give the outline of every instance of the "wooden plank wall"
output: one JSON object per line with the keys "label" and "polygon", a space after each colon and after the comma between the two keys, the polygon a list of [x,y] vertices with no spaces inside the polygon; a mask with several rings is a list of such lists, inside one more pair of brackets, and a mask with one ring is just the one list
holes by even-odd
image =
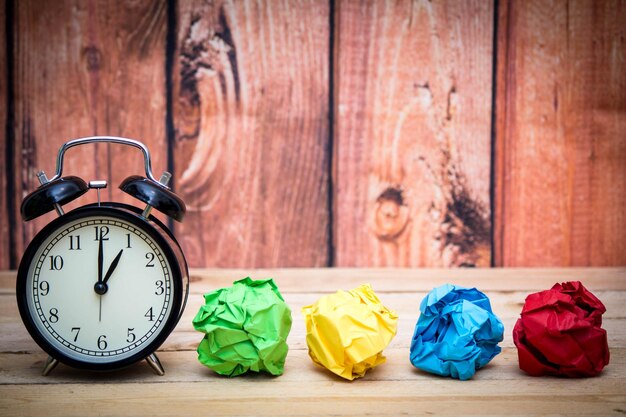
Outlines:
{"label": "wooden plank wall", "polygon": [[622,1],[535,1],[530,4],[522,2],[503,2],[499,15],[498,48],[498,116],[496,149],[496,208],[495,255],[496,263],[503,266],[624,265],[626,260],[626,2]]}
{"label": "wooden plank wall", "polygon": [[335,78],[337,112],[335,120],[335,178],[336,264],[343,266],[448,266],[468,265],[489,266],[491,261],[491,234],[489,198],[491,141],[490,126],[492,78],[493,4],[478,0],[470,2],[449,1],[437,2],[369,2],[347,1],[338,3]]}
{"label": "wooden plank wall", "polygon": [[[622,1],[410,1],[303,0],[269,1],[75,1],[0,0],[0,19],[6,23],[0,37],[0,120],[2,124],[0,198],[0,268],[16,267],[25,245],[52,214],[24,226],[19,219],[20,200],[36,186],[35,171],[42,168],[52,175],[56,150],[67,139],[96,134],[120,135],[142,139],[153,152],[156,175],[167,168],[175,173],[175,188],[189,205],[188,218],[175,228],[192,266],[278,267],[295,266],[443,266],[626,265],[626,183],[626,3]],[[104,198],[131,202],[116,187],[125,176],[142,172],[140,156],[118,146],[97,146],[69,151],[66,171],[90,179],[108,179],[111,185]]]}
{"label": "wooden plank wall", "polygon": [[329,34],[329,5],[328,1],[307,0],[278,2],[203,2],[180,2],[174,77],[176,134],[175,161],[177,188],[188,205],[189,215],[179,230],[187,255],[195,265],[234,266],[326,266],[328,262],[329,217],[328,208],[329,125],[328,116],[328,78]]}

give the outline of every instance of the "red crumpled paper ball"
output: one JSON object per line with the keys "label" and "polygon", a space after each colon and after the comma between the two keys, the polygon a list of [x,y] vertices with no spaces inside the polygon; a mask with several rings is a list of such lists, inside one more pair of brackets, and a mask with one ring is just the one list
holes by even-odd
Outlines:
{"label": "red crumpled paper ball", "polygon": [[521,318],[517,321],[513,331],[513,338],[518,351],[520,369],[533,376],[550,375],[572,377],[586,377],[598,375],[609,362],[609,353],[606,330],[601,328],[602,316],[606,309],[602,302],[590,292],[578,281],[556,284],[549,290],[531,294],[527,297],[521,313]]}

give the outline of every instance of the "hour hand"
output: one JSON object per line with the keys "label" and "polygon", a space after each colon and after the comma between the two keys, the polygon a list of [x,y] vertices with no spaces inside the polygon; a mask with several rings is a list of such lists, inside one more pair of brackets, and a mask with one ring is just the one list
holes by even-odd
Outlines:
{"label": "hour hand", "polygon": [[109,279],[116,268],[119,262],[123,252],[122,248],[112,262],[104,277],[103,282],[103,284],[106,284]]}

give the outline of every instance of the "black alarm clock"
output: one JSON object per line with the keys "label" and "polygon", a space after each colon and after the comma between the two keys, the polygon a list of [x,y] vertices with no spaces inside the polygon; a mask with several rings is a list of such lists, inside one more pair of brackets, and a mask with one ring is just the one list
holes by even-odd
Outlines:
{"label": "black alarm clock", "polygon": [[[37,173],[41,185],[22,200],[21,211],[23,221],[29,221],[55,209],[59,215],[36,235],[26,249],[18,270],[16,292],[20,315],[31,336],[49,356],[43,371],[45,376],[60,362],[76,368],[92,370],[115,370],[145,359],[158,375],[164,375],[164,370],[155,352],[173,330],[181,316],[188,296],[189,281],[187,263],[177,240],[168,228],[149,212],[153,208],[178,221],[182,221],[185,213],[185,203],[167,187],[171,176],[167,171],[157,180],[152,174],[149,150],[141,142],[125,138],[98,136],[67,141],[59,150],[55,176],[48,180],[44,172]],[[75,176],[62,177],[64,153],[75,146],[102,142],[133,146],[143,152],[146,177],[130,176],[119,185],[120,189],[146,204],[143,209],[127,204],[100,201],[100,189],[107,187],[106,181],[86,181]],[[65,213],[62,206],[80,197],[91,189],[96,189],[99,203],[86,205]]]}

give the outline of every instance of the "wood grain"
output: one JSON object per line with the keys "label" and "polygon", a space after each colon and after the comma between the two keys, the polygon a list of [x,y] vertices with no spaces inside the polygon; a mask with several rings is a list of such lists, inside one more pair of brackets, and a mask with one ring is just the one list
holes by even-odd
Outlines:
{"label": "wood grain", "polygon": [[[279,377],[255,374],[232,378],[220,377],[197,362],[195,349],[202,335],[192,330],[191,319],[202,301],[201,293],[228,284],[232,277],[239,277],[241,270],[194,270],[189,303],[180,323],[160,350],[159,356],[166,370],[164,377],[156,377],[147,365],[140,363],[115,373],[90,373],[59,365],[49,377],[41,377],[40,372],[46,357],[28,335],[19,318],[14,291],[15,272],[0,272],[0,415],[21,416],[161,415],[206,415],[208,409],[212,415],[409,415],[434,413],[448,415],[622,415],[626,407],[624,388],[626,381],[626,268],[491,269],[487,270],[457,269],[410,270],[406,269],[333,269],[297,269],[247,270],[254,277],[274,275],[293,313],[293,326],[288,339],[289,349],[284,374]],[[583,281],[607,306],[602,325],[608,332],[611,361],[599,377],[575,379],[529,377],[519,370],[517,352],[512,342],[511,329],[520,312],[525,295],[541,286],[545,287],[564,277]],[[466,383],[439,377],[413,369],[408,360],[409,344],[418,314],[419,302],[432,285],[446,280],[480,288],[488,293],[495,313],[503,320],[505,331],[502,353]],[[348,289],[359,279],[371,279],[384,304],[399,313],[398,333],[384,353],[388,361],[358,380],[347,382],[314,365],[308,356],[301,307],[317,299],[322,293],[336,290],[341,282]],[[87,401],[90,407],[75,407]]]}
{"label": "wood grain", "polygon": [[[196,350],[159,352],[159,357],[168,372],[158,381],[164,383],[194,382],[199,383],[213,383],[222,378],[198,363]],[[38,385],[42,383],[41,370],[46,356],[39,355],[41,360],[34,360],[34,356],[21,353],[0,353],[0,368],[3,372],[2,377],[3,384],[29,384]],[[386,364],[368,372],[369,378],[378,381],[386,381],[391,384],[396,381],[427,380],[443,380],[443,378],[435,378],[427,373],[414,370],[408,363],[408,348],[385,348]],[[303,374],[307,375],[311,382],[321,382],[338,379],[317,368],[310,359],[305,345],[304,349],[290,349],[284,374],[279,378],[282,383],[298,384],[302,382]],[[491,381],[514,379],[519,376],[517,350],[513,347],[507,347],[492,361],[490,366],[475,375],[474,380]],[[96,373],[84,372],[60,365],[54,372],[55,383],[107,383],[112,378]],[[152,379],[153,374],[150,368],[142,364],[115,373],[116,383],[136,383]],[[602,374],[602,378],[619,382],[624,376],[619,372],[626,368],[626,353],[624,348],[617,348],[612,351],[611,365]],[[263,375],[247,375],[238,379],[252,382],[257,381],[262,383],[270,378]],[[236,380],[232,380],[233,385],[237,384]]]}
{"label": "wood grain", "polygon": [[327,1],[315,0],[274,2],[270,0],[257,2],[205,1],[181,2],[179,12],[178,47],[174,77],[176,134],[175,161],[178,189],[188,206],[187,220],[177,231],[191,266],[323,266],[327,264],[329,235],[328,192],[329,139],[328,116],[328,53],[329,9]]}
{"label": "wood grain", "polygon": [[8,269],[11,267],[10,250],[10,241],[11,225],[8,212],[11,202],[14,197],[11,191],[8,187],[9,176],[13,174],[9,172],[7,161],[7,148],[9,144],[7,140],[7,129],[9,128],[7,119],[8,105],[8,66],[9,64],[7,52],[7,25],[9,21],[6,14],[7,10],[6,5],[6,0],[0,0],[0,30],[0,163],[4,168],[0,170],[0,269]]}
{"label": "wood grain", "polygon": [[[542,382],[528,377],[520,381],[480,381],[453,387],[446,381],[393,381],[373,383],[347,384],[343,381],[312,382],[306,386],[284,383],[278,377],[275,381],[263,380],[236,381],[237,390],[233,391],[233,381],[223,379],[200,383],[188,382],[172,384],[166,383],[132,383],[112,385],[107,383],[38,385],[36,390],[27,390],[21,385],[0,386],[0,411],[6,411],[18,416],[111,415],[127,416],[146,415],[156,416],[205,415],[209,409],[212,415],[227,416],[258,415],[269,416],[286,415],[290,416],[325,415],[360,415],[369,413],[379,416],[410,414],[477,415],[519,415],[521,409],[528,415],[622,415],[621,411],[625,404],[622,390],[612,379],[588,380],[578,386],[581,392],[567,395],[558,380],[553,380],[548,390]],[[76,400],[89,401],[90,407],[76,407]],[[54,399],[55,408],[50,408],[50,398]],[[493,394],[486,403],[486,393]],[[164,398],[168,398],[166,407],[163,403]]]}
{"label": "wood grain", "polygon": [[493,4],[489,2],[368,2],[347,1],[338,3],[337,22],[335,78],[335,172],[334,209],[337,266],[429,266],[490,265],[491,235],[489,196],[491,83],[493,20]]}
{"label": "wood grain", "polygon": [[[425,292],[445,283],[453,283],[467,287],[475,286],[484,291],[496,291],[507,292],[528,290],[538,291],[551,287],[554,283],[581,279],[591,291],[606,291],[612,289],[626,292],[626,268],[614,268],[599,267],[595,268],[517,268],[467,269],[427,268],[412,269],[406,268],[322,268],[252,269],[190,269],[191,290],[201,294],[230,285],[236,280],[249,276],[255,279],[273,278],[278,284],[282,293],[297,292],[302,285],[297,279],[315,284],[316,291],[323,293],[335,292],[338,288],[348,289],[356,287],[364,283],[370,283],[377,292]],[[10,294],[15,291],[14,272],[8,271],[0,271],[0,294]],[[387,280],[388,276],[393,276],[394,280]]]}
{"label": "wood grain", "polygon": [[[15,174],[12,179],[15,189],[15,208],[19,220],[12,228],[17,253],[21,254],[33,235],[57,214],[51,213],[24,225],[19,218],[19,205],[23,197],[38,186],[35,175],[38,170],[44,169],[50,178],[54,172],[57,152],[62,143],[74,138],[93,135],[120,135],[142,140],[153,152],[156,175],[166,168],[167,146],[164,132],[165,114],[165,86],[164,65],[167,1],[84,2],[67,0],[44,3],[32,0],[15,2],[15,132]],[[116,145],[99,144],[74,148],[68,152],[65,160],[64,175],[78,175],[86,180],[107,179],[110,186],[101,198],[135,203],[137,201],[116,189],[122,180],[130,174],[143,174],[141,154]],[[97,199],[94,191],[68,205],[67,210]]]}
{"label": "wood grain", "polygon": [[626,139],[626,6],[623,1],[590,2],[545,1],[503,2],[499,14],[496,155],[495,261],[500,266],[531,266],[626,265]]}

